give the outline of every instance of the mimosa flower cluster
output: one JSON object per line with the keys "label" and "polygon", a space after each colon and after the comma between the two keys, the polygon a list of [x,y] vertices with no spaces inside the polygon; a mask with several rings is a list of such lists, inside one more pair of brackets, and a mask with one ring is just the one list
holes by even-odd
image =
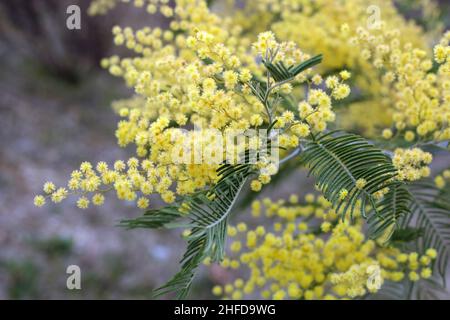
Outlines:
{"label": "mimosa flower cluster", "polygon": [[[136,157],[115,163],[111,171],[104,162],[98,164],[95,171],[92,165],[84,163],[79,170],[73,172],[65,192],[56,198],[59,202],[69,194],[79,194],[78,207],[85,209],[91,204],[98,205],[103,203],[104,193],[114,189],[118,199],[135,202],[140,209],[148,208],[150,194],[159,194],[164,202],[173,203],[178,195],[183,196],[212,185],[218,180],[216,170],[221,161],[210,161],[215,158],[236,162],[235,157],[245,150],[257,150],[265,143],[264,139],[252,138],[237,145],[232,150],[217,140],[217,135],[208,135],[208,130],[225,134],[234,130],[248,136],[251,130],[267,127],[271,122],[275,122],[276,135],[271,137],[274,147],[283,149],[282,156],[299,145],[302,139],[311,134],[326,131],[327,123],[335,121],[335,114],[332,109],[333,102],[346,98],[350,93],[350,87],[345,83],[351,76],[350,72],[344,71],[325,79],[309,70],[300,74],[292,83],[278,84],[270,77],[267,82],[274,87],[268,98],[275,106],[270,113],[266,107],[254,94],[250,87],[254,78],[265,78],[264,67],[256,61],[261,58],[267,59],[270,52],[272,61],[282,61],[288,65],[304,62],[311,57],[302,51],[292,42],[278,42],[271,31],[260,33],[254,43],[242,36],[243,29],[229,29],[227,22],[209,12],[204,2],[181,0],[173,13],[181,22],[164,31],[159,28],[145,28],[137,30],[117,26],[113,28],[114,40],[117,45],[122,45],[139,55],[131,58],[121,58],[114,56],[102,60],[101,64],[114,76],[123,77],[127,85],[134,88],[136,97],[116,103],[116,109],[122,118],[116,131],[117,142],[122,148],[133,143],[136,147]],[[271,176],[278,172],[275,162],[263,158],[254,165],[261,171],[259,177],[251,182],[251,190],[258,191],[271,180]],[[293,90],[292,84],[302,85],[308,89],[307,97],[293,107],[277,105],[277,96],[291,94]],[[41,195],[35,198],[35,204],[41,207],[45,202],[45,196]],[[179,130],[192,126],[199,130]],[[49,198],[54,198],[54,193],[46,193]],[[182,29],[187,33],[175,34]],[[179,158],[189,159],[180,163]],[[200,155],[193,154],[200,149]],[[204,9],[204,15],[198,15]]]}
{"label": "mimosa flower cluster", "polygon": [[301,203],[297,196],[293,195],[287,200],[272,201],[266,198],[261,202],[256,200],[252,205],[252,215],[257,219],[264,215],[274,221],[270,229],[261,226],[251,229],[244,222],[228,228],[228,235],[235,239],[230,244],[230,255],[221,263],[223,267],[233,269],[247,267],[246,277],[237,279],[230,283],[215,286],[212,290],[215,295],[225,298],[238,299],[255,297],[256,292],[264,299],[341,299],[352,298],[379,291],[385,281],[399,282],[406,278],[412,281],[432,277],[432,262],[436,257],[436,250],[429,248],[423,256],[415,252],[405,253],[395,247],[384,247],[365,237],[360,219],[351,224],[340,220],[331,206],[322,196],[316,197],[309,193]]}
{"label": "mimosa flower cluster", "polygon": [[105,162],[99,162],[94,169],[92,164],[88,162],[83,162],[78,170],[72,172],[67,188],[62,188],[56,189],[52,182],[45,183],[43,190],[45,195],[40,195],[35,197],[35,205],[40,206],[45,205],[45,198],[50,198],[52,202],[58,203],[71,194],[79,195],[77,206],[81,209],[87,209],[91,203],[94,205],[102,205],[104,202],[104,194],[114,189],[118,199],[130,201],[135,201],[138,207],[145,210],[149,205],[149,201],[148,196],[153,193],[158,193],[165,202],[172,203],[175,199],[175,193],[168,188],[172,185],[174,179],[179,179],[179,172],[177,166],[162,166],[157,168],[150,160],[144,160],[140,162],[137,158],[130,158],[126,163],[120,160],[115,162],[111,169]]}
{"label": "mimosa flower cluster", "polygon": [[[358,28],[358,36],[353,39],[362,50],[361,54],[371,61],[376,68],[388,70],[381,76],[381,87],[379,91],[390,103],[394,103],[393,118],[397,135],[402,135],[407,142],[419,141],[435,141],[448,140],[450,136],[449,122],[450,118],[450,62],[446,62],[450,51],[448,44],[450,37],[449,31],[434,49],[434,59],[438,66],[436,72],[430,72],[433,67],[433,56],[425,50],[415,47],[410,43],[401,46],[398,30],[387,30],[383,28],[376,32],[370,32],[362,28]],[[391,132],[385,130],[384,135],[387,139],[392,136]]]}
{"label": "mimosa flower cluster", "polygon": [[[221,23],[239,39],[229,42],[250,41],[254,39],[242,37],[242,30],[257,32],[266,29],[271,29],[279,39],[294,42],[308,52],[320,52],[333,59],[325,59],[322,67],[325,73],[345,65],[351,69],[364,70],[364,73],[355,73],[354,84],[362,90],[362,96],[349,105],[340,121],[344,125],[359,125],[370,134],[378,134],[377,127],[392,125],[395,134],[409,141],[418,140],[445,140],[449,138],[448,119],[449,110],[448,101],[448,33],[443,37],[433,50],[427,47],[426,34],[418,27],[406,21],[399,13],[392,1],[349,0],[342,3],[331,3],[325,0],[273,0],[255,1],[247,3],[243,9],[232,1],[227,1],[229,19],[210,14],[200,1],[177,1],[177,5],[172,14],[177,18],[171,23],[172,30],[187,29],[195,25],[204,27],[207,20],[211,28],[223,29],[219,27],[217,22]],[[130,1],[139,8],[147,5],[152,8],[148,13],[155,13],[156,6],[167,17],[166,1],[142,1]],[[116,0],[93,1],[91,8],[91,14],[102,13],[109,8],[113,7],[120,1]],[[371,17],[368,13],[368,8],[376,8],[381,13],[379,17]],[[126,43],[128,47],[132,47],[134,41],[125,41],[121,35],[115,43]],[[189,16],[193,10],[193,4],[197,6],[195,21],[190,21]],[[371,112],[371,116],[360,119],[359,112]],[[423,14],[430,16],[431,3],[426,6]],[[430,72],[434,60],[439,64],[438,70]],[[443,25],[436,24],[437,30],[430,31],[434,36]],[[165,33],[168,40],[171,36],[170,31]],[[252,32],[245,32],[247,37]],[[389,136],[386,130],[385,137]]]}
{"label": "mimosa flower cluster", "polygon": [[362,264],[356,264],[351,266],[349,270],[343,273],[333,274],[330,279],[331,283],[338,285],[340,284],[346,286],[347,288],[346,294],[351,297],[363,296],[367,291],[373,293],[377,292],[381,287],[383,283],[383,280],[381,276],[381,270],[378,264],[374,264],[364,263]]}
{"label": "mimosa flower cluster", "polygon": [[[326,60],[321,66],[325,73],[332,71],[345,65],[352,70],[365,70],[361,72],[354,72],[354,85],[361,89],[361,94],[355,96],[354,100],[347,102],[349,106],[341,111],[343,116],[338,119],[339,123],[350,128],[357,126],[370,135],[379,135],[379,126],[388,126],[392,124],[395,102],[392,95],[388,96],[382,92],[386,90],[382,77],[386,71],[374,65],[370,57],[370,51],[359,45],[360,41],[361,31],[368,27],[375,34],[369,39],[373,46],[381,45],[379,33],[387,32],[391,38],[395,34],[394,46],[401,47],[409,43],[412,47],[426,50],[426,36],[422,30],[413,24],[409,23],[400,15],[392,1],[378,0],[352,0],[337,2],[322,0],[300,0],[296,1],[286,0],[251,1],[243,10],[244,12],[237,11],[235,15],[235,23],[243,26],[248,29],[269,28],[282,40],[294,41],[307,51],[324,53]],[[368,117],[360,117],[362,112]],[[376,17],[376,12],[381,14]],[[376,29],[385,30],[381,32]]]}
{"label": "mimosa flower cluster", "polygon": [[418,148],[410,149],[399,149],[401,148],[395,150],[393,161],[394,166],[398,169],[398,174],[397,178],[400,180],[414,181],[430,175],[430,169],[428,166],[432,161],[432,157],[431,153],[425,152]]}

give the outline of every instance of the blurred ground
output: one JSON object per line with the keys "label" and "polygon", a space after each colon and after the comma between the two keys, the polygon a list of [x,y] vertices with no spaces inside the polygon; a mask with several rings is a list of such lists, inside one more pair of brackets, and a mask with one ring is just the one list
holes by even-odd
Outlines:
{"label": "blurred ground", "polygon": [[[83,273],[83,297],[117,297],[121,297],[120,288],[132,287],[137,293],[126,293],[131,296],[145,294],[152,285],[151,279],[144,279],[142,275],[152,275],[152,266],[138,260],[143,256],[151,257],[150,242],[160,253],[157,259],[162,262],[169,257],[163,238],[156,238],[149,233],[127,232],[113,227],[119,218],[136,213],[132,209],[113,201],[108,201],[107,205],[84,212],[74,209],[74,202],[68,201],[56,206],[47,206],[42,210],[33,208],[32,199],[42,182],[48,179],[58,184],[64,184],[71,170],[85,159],[92,161],[121,159],[126,157],[126,152],[116,147],[114,135],[116,120],[109,106],[112,98],[119,96],[120,86],[104,72],[94,70],[88,81],[78,86],[66,84],[57,79],[44,79],[25,67],[20,74],[15,73],[18,69],[14,67],[1,73],[0,102],[0,208],[0,298],[54,298],[69,297],[76,294],[65,289],[65,267],[70,264],[79,264]],[[145,270],[136,272],[136,268]]]}
{"label": "blurred ground", "polygon": [[[138,231],[130,232],[114,227],[120,219],[138,214],[137,210],[113,199],[104,206],[84,211],[75,209],[74,201],[66,201],[61,204],[37,209],[32,206],[33,196],[47,179],[61,185],[65,184],[71,171],[84,160],[95,162],[101,160],[110,162],[127,157],[128,152],[117,147],[114,135],[117,119],[110,108],[112,99],[129,95],[121,83],[97,67],[96,55],[90,57],[82,52],[83,48],[69,50],[66,54],[42,58],[37,52],[43,47],[28,42],[31,48],[5,41],[0,43],[0,56],[2,63],[0,72],[0,298],[148,298],[152,288],[163,283],[178,267],[174,262],[181,253],[181,241],[166,233]],[[79,265],[82,272],[82,290],[77,292],[66,289],[66,267],[71,264]],[[78,41],[79,35],[66,29],[63,23],[65,41]],[[74,71],[75,78],[54,71],[60,69],[59,65],[69,66],[69,72]],[[95,50],[96,43],[90,44],[87,38],[87,50]],[[101,55],[108,55],[107,49],[103,46]],[[21,40],[28,41],[28,37],[24,34]],[[84,19],[91,19],[83,14]]]}

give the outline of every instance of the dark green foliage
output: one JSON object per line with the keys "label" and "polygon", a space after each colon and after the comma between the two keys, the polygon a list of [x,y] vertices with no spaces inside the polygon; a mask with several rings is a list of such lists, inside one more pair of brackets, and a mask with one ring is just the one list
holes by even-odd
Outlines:
{"label": "dark green foliage", "polygon": [[72,251],[73,247],[73,242],[71,239],[55,236],[45,239],[30,239],[30,242],[32,242],[32,245],[43,252],[49,257],[52,258],[61,257],[67,255]]}
{"label": "dark green foliage", "polygon": [[391,242],[408,243],[416,240],[423,236],[423,229],[417,228],[408,227],[404,228],[399,228],[394,231],[391,237]]}
{"label": "dark green foliage", "polygon": [[[373,235],[375,237],[392,227],[399,217],[407,212],[407,191],[402,188],[399,183],[393,182],[396,172],[390,158],[363,138],[354,134],[332,132],[322,135],[307,144],[301,156],[302,163],[309,169],[311,174],[315,177],[318,188],[323,192],[325,197],[330,201],[337,212],[341,214],[343,219],[349,214],[351,219],[358,204],[363,216],[367,218],[366,205],[371,204],[374,213],[371,218]],[[388,194],[378,203],[374,194],[385,188],[390,188]],[[359,190],[355,185],[358,179],[364,179],[367,184]],[[341,190],[347,190],[348,194],[345,199],[341,199],[340,194]]]}
{"label": "dark green foliage", "polygon": [[417,239],[417,249],[422,252],[429,248],[437,249],[438,255],[435,265],[445,285],[446,271],[449,258],[450,246],[450,194],[442,193],[442,190],[437,189],[431,181],[426,182],[415,183],[409,187],[410,191],[413,196],[410,205],[411,214],[403,222],[404,225],[422,229],[423,231],[423,236]]}
{"label": "dark green foliage", "polygon": [[294,65],[286,67],[282,61],[274,63],[264,60],[263,61],[266,68],[270,73],[274,80],[278,82],[285,82],[293,80],[297,75],[306,70],[322,62],[323,55],[318,55],[299,64],[295,66]]}
{"label": "dark green foliage", "polygon": [[[369,225],[369,232],[372,238],[379,238],[381,241],[385,242],[389,241],[399,225],[399,220],[403,217],[410,213],[409,204],[410,206],[411,196],[405,186],[399,183],[390,187],[391,190],[377,203],[376,213],[371,216],[368,221]],[[397,232],[397,237],[403,233]]]}
{"label": "dark green foliage", "polygon": [[13,299],[27,299],[35,297],[39,294],[38,289],[38,285],[40,270],[33,261],[26,259],[28,260],[23,260],[0,261],[0,273],[7,275],[6,278],[9,279],[7,284],[8,288],[8,296]]}
{"label": "dark green foliage", "polygon": [[181,214],[178,210],[178,206],[169,206],[158,209],[150,210],[146,211],[143,216],[134,219],[122,220],[119,225],[130,229],[139,228],[160,228],[165,226],[181,216]]}

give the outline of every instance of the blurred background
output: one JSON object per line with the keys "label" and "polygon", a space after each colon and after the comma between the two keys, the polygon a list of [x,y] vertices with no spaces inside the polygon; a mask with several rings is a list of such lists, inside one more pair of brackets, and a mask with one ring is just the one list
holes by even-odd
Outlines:
{"label": "blurred background", "polygon": [[[111,28],[114,24],[139,25],[165,23],[140,13],[131,6],[121,6],[106,16],[90,17],[86,13],[90,1],[78,0],[0,0],[0,162],[0,298],[26,299],[85,298],[148,298],[152,288],[164,282],[177,268],[175,262],[182,249],[182,241],[164,233],[140,232],[127,232],[115,226],[121,218],[137,215],[137,210],[111,198],[105,206],[84,211],[77,210],[75,204],[69,200],[59,205],[50,205],[40,210],[33,207],[33,196],[47,179],[64,185],[71,171],[86,159],[93,162],[128,158],[131,153],[116,146],[114,133],[118,119],[110,108],[112,100],[130,95],[120,80],[115,79],[99,67],[99,59],[112,54]],[[82,291],[66,289],[66,267],[72,264],[80,266],[82,274]],[[67,30],[66,25],[66,7],[71,4],[79,5],[82,11],[81,30]]]}
{"label": "blurred background", "polygon": [[[118,118],[111,110],[111,102],[115,99],[129,96],[131,92],[126,89],[121,81],[114,78],[98,66],[101,58],[119,52],[113,48],[110,29],[115,24],[132,26],[163,25],[168,22],[123,4],[105,16],[90,17],[86,14],[89,0],[0,0],[0,268],[0,299],[95,299],[99,298],[138,299],[150,298],[152,289],[164,283],[178,268],[177,262],[184,249],[184,243],[176,233],[141,230],[127,231],[115,226],[121,218],[136,216],[139,212],[133,206],[129,206],[110,197],[104,206],[82,211],[77,209],[72,199],[57,205],[50,204],[39,210],[33,207],[33,198],[45,180],[50,180],[59,185],[65,184],[71,171],[85,160],[96,162],[102,160],[109,162],[119,159],[127,159],[132,152],[118,147],[114,134]],[[191,295],[192,298],[211,298],[210,289],[214,283],[223,282],[233,275],[213,267],[202,269]],[[300,171],[283,179],[283,184],[270,186],[264,193],[276,197],[308,189],[311,183]],[[78,4],[82,10],[81,30],[67,30],[66,25],[66,7],[71,4]],[[66,268],[72,264],[80,266],[82,275],[81,290],[67,290],[66,285]],[[242,206],[235,211],[242,213]]]}

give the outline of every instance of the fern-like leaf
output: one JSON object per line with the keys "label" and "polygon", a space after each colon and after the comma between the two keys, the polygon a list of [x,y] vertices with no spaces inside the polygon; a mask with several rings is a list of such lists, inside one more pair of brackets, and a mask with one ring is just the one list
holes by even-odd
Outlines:
{"label": "fern-like leaf", "polygon": [[190,198],[187,202],[189,209],[188,217],[190,221],[189,225],[192,229],[190,234],[187,238],[188,244],[187,249],[181,261],[181,270],[169,281],[163,286],[154,291],[157,296],[171,292],[176,292],[178,298],[182,299],[185,298],[191,286],[196,270],[199,265],[206,257],[210,257],[212,261],[220,261],[224,256],[227,225],[229,215],[248,177],[255,172],[252,165],[247,163],[239,165],[233,165],[225,164],[218,168],[218,173],[221,177],[215,186],[211,188],[208,192],[202,193]]}
{"label": "fern-like leaf", "polygon": [[396,229],[392,235],[391,240],[391,242],[396,243],[409,243],[418,239],[423,236],[423,230],[419,228],[405,227],[407,228],[400,228]]}
{"label": "fern-like leaf", "polygon": [[181,270],[170,280],[164,285],[154,291],[154,295],[158,296],[173,292],[175,292],[178,299],[184,299],[187,295],[189,291],[197,268],[206,256],[208,247],[210,244],[208,243],[209,239],[207,233],[203,229],[197,228],[193,230],[188,238],[188,245],[181,261]]}
{"label": "fern-like leaf", "polygon": [[[333,205],[337,212],[341,214],[343,219],[348,213],[351,219],[356,207],[360,208],[363,216],[367,217],[366,207],[369,203],[374,210],[374,217],[377,221],[376,233],[380,234],[388,228],[392,228],[393,216],[397,217],[406,213],[405,207],[406,195],[404,191],[392,196],[385,196],[385,200],[377,203],[374,193],[389,187],[390,193],[398,188],[398,182],[392,181],[397,173],[390,158],[363,138],[354,134],[331,132],[322,135],[307,144],[301,156],[302,163],[309,169],[311,174],[316,178],[317,185],[324,195]],[[363,188],[357,188],[356,183],[359,179],[363,179],[367,182]],[[340,192],[347,189],[348,195],[342,200]],[[401,200],[401,204],[394,208],[398,202],[392,199]]]}
{"label": "fern-like leaf", "polygon": [[124,227],[129,229],[142,228],[159,228],[164,227],[168,225],[177,219],[180,218],[181,214],[178,206],[170,206],[157,209],[147,210],[142,216],[137,218],[131,219],[122,220],[118,226]]}
{"label": "fern-like leaf", "polygon": [[383,243],[387,243],[399,226],[399,222],[401,218],[410,213],[410,206],[411,196],[409,192],[403,184],[398,183],[390,187],[391,190],[377,203],[377,213],[373,215],[368,219],[369,227],[369,232],[372,238],[376,238]]}
{"label": "fern-like leaf", "polygon": [[264,60],[263,59],[263,63],[268,71],[269,71],[274,80],[278,82],[284,82],[292,80],[299,74],[304,71],[322,62],[323,55],[317,55],[295,66],[286,67],[282,61],[274,63]]}
{"label": "fern-like leaf", "polygon": [[442,278],[445,286],[446,271],[448,262],[450,255],[450,195],[442,196],[441,190],[437,189],[432,182],[422,182],[410,185],[410,190],[413,197],[411,203],[411,212],[414,214],[404,221],[404,225],[412,225],[423,230],[423,236],[417,240],[418,249],[422,252],[429,248],[436,248],[438,255],[436,262],[437,269]]}

